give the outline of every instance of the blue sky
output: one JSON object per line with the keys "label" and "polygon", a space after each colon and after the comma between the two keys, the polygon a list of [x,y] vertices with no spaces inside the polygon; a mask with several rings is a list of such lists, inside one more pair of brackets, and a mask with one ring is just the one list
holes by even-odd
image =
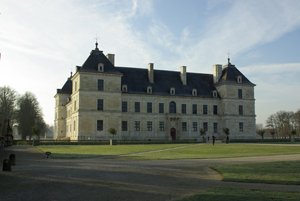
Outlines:
{"label": "blue sky", "polygon": [[0,50],[1,54],[0,69],[0,86],[9,85],[21,94],[28,90],[36,94],[42,108],[46,122],[52,125],[54,120],[54,97],[57,88],[61,88],[76,65],[82,65],[95,45],[95,37],[98,37],[99,48],[106,53],[114,53],[116,66],[147,68],[147,63],[154,63],[154,69],[174,70],[179,71],[181,65],[187,66],[187,72],[208,73],[212,74],[212,65],[217,64],[226,64],[229,51],[232,63],[251,81],[256,84],[255,91],[257,123],[264,123],[268,116],[281,110],[296,111],[300,108],[300,11],[300,0],[294,0],[187,0],[117,0],[89,1],[33,0],[28,1],[14,0],[0,2]]}

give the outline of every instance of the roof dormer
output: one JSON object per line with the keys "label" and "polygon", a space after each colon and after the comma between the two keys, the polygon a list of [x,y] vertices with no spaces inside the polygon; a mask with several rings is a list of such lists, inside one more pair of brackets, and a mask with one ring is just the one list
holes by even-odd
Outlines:
{"label": "roof dormer", "polygon": [[98,66],[98,72],[104,72],[104,64],[103,63],[99,63]]}

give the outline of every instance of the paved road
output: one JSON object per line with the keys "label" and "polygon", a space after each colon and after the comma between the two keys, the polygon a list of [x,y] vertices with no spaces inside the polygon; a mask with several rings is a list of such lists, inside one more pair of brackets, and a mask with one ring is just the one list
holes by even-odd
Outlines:
{"label": "paved road", "polygon": [[112,201],[153,200],[157,201],[176,200],[193,195],[213,187],[224,187],[254,189],[269,190],[296,191],[300,191],[300,187],[292,185],[274,185],[228,182],[222,182],[219,174],[208,167],[212,165],[259,162],[278,161],[300,160],[300,154],[292,155],[252,157],[213,159],[164,160],[119,160],[98,158],[88,159],[47,159],[45,155],[35,148],[31,146],[16,146],[7,148],[3,151],[0,151],[0,159],[8,158],[10,153],[16,153],[16,165],[12,167],[12,172],[0,171],[0,200],[76,200],[107,200]]}

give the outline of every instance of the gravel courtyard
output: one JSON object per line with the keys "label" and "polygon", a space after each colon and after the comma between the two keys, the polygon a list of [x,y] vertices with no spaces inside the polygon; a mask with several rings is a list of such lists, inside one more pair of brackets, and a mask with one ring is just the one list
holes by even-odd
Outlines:
{"label": "gravel courtyard", "polygon": [[145,201],[150,200],[160,201],[171,200],[178,200],[198,193],[213,187],[222,187],[284,191],[296,191],[300,192],[300,187],[292,185],[254,184],[248,183],[226,182],[222,182],[220,174],[210,169],[209,166],[214,165],[243,163],[281,161],[300,160],[300,154],[272,156],[211,159],[156,160],[122,160],[98,158],[80,159],[55,159],[51,158],[47,159],[46,155],[32,146],[12,146],[0,151],[0,158],[2,162],[6,158],[13,152],[16,156],[16,165],[12,167],[12,172],[1,171],[0,180],[0,184],[1,200],[91,200],[103,200],[116,201],[120,200],[124,201],[141,200]]}

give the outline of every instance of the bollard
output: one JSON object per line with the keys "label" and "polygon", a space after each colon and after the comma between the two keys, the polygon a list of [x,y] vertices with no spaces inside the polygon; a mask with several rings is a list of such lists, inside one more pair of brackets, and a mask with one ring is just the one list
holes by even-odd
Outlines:
{"label": "bollard", "polygon": [[10,154],[9,158],[11,166],[12,165],[16,165],[16,161],[15,163],[16,160],[16,158],[15,154]]}
{"label": "bollard", "polygon": [[11,171],[11,167],[10,160],[8,159],[4,159],[3,164],[3,171]]}

